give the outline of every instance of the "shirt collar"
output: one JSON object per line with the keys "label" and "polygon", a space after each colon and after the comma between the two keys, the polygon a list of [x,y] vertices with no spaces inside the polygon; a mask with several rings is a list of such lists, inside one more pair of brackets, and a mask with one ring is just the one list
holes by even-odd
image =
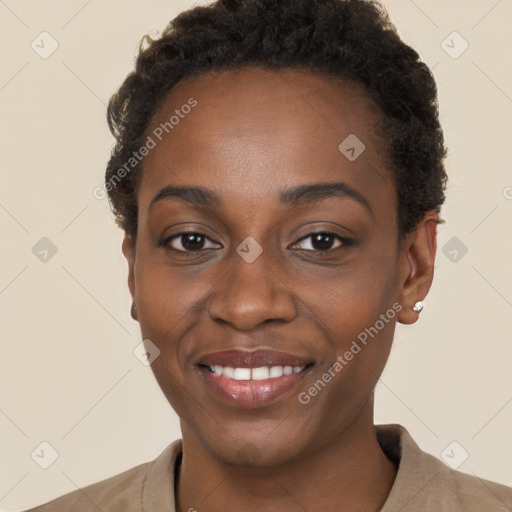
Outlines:
{"label": "shirt collar", "polygon": [[379,443],[386,456],[398,465],[398,471],[394,483],[386,501],[380,512],[395,512],[403,509],[414,501],[422,492],[427,491],[427,487],[444,468],[441,462],[430,455],[422,451],[406,429],[402,426],[397,424],[387,424],[385,425],[375,425],[376,436]]}
{"label": "shirt collar", "polygon": [[143,486],[142,497],[142,510],[145,512],[176,512],[175,505],[175,484],[177,472],[181,461],[182,451],[182,440],[178,439],[171,443],[155,460],[150,463]]}
{"label": "shirt collar", "polygon": [[[390,493],[383,507],[380,512],[395,512],[404,508],[417,497],[442,470],[443,466],[433,457],[422,452],[409,433],[403,426],[397,424],[375,425],[376,437],[386,456],[398,465],[398,471]],[[175,483],[182,456],[182,440],[178,439],[172,443],[153,461],[149,465],[143,486],[142,499],[142,511],[147,512],[176,512],[175,505]]]}

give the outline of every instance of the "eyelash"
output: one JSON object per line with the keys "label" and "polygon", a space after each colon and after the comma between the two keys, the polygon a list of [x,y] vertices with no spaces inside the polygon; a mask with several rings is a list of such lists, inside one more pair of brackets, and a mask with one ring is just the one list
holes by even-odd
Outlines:
{"label": "eyelash", "polygon": [[[330,231],[323,230],[309,233],[295,242],[293,245],[295,245],[314,236],[319,234],[331,236],[341,242],[340,246],[325,250],[305,249],[297,249],[311,253],[326,253],[334,251],[343,247],[348,247],[354,244],[354,240],[351,239]],[[186,235],[198,235],[213,243],[216,243],[203,233],[196,231],[186,231],[184,232],[180,232],[159,241],[158,245],[174,252],[189,255],[196,255],[202,252],[208,252],[215,249],[213,248],[200,249],[195,251],[175,249],[176,248],[168,247],[171,241]]]}

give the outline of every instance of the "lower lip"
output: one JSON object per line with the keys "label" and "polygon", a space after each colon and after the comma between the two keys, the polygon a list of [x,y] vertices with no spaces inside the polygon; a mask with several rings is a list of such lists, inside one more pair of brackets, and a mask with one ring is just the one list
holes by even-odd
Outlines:
{"label": "lower lip", "polygon": [[204,367],[199,367],[207,385],[224,401],[232,405],[245,408],[254,408],[264,406],[276,400],[299,384],[309,369],[309,366],[298,373],[269,379],[257,380],[236,380],[221,376],[217,376]]}

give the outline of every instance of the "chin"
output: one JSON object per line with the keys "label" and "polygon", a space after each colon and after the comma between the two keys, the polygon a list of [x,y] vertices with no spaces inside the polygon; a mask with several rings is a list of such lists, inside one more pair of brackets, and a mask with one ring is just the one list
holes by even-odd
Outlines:
{"label": "chin", "polygon": [[[275,425],[266,429],[245,423],[242,436],[237,428],[232,434],[226,431],[202,433],[195,434],[201,441],[211,455],[226,464],[234,466],[259,468],[272,467],[290,463],[299,458],[306,448],[306,444],[304,440],[304,432],[298,430],[294,435],[287,427],[278,433]],[[282,436],[284,431],[287,431],[286,436]],[[263,432],[269,432],[268,436]]]}

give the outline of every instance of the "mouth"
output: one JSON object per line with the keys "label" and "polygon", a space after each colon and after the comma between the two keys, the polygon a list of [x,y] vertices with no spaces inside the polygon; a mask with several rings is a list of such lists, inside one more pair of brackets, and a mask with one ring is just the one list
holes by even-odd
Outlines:
{"label": "mouth", "polygon": [[314,365],[313,361],[293,355],[271,350],[260,350],[252,352],[232,350],[209,354],[201,359],[197,365],[209,390],[224,402],[236,406],[246,408],[260,407],[271,403],[289,392],[301,382],[305,375]]}

